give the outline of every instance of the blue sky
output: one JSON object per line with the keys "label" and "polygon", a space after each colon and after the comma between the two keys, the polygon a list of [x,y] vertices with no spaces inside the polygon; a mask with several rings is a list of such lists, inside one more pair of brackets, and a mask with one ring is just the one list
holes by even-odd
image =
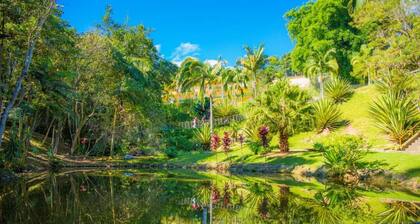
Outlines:
{"label": "blue sky", "polygon": [[261,43],[265,44],[267,54],[279,56],[291,50],[293,44],[288,35],[286,27],[286,21],[283,16],[287,11],[303,4],[307,0],[215,0],[211,1],[189,0],[58,0],[59,4],[63,5],[64,13],[62,17],[80,32],[85,32],[90,30],[101,21],[106,5],[111,5],[113,9],[113,16],[115,20],[122,23],[126,22],[130,25],[142,24],[153,30],[151,37],[163,56],[169,60],[179,61],[188,56],[194,56],[204,60],[214,60],[221,57],[231,65],[235,64],[236,60],[244,55],[243,46],[248,45],[254,47]]}

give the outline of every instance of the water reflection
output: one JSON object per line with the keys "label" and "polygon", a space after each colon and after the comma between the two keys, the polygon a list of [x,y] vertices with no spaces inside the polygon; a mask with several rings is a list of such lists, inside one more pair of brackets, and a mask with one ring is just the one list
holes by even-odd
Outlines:
{"label": "water reflection", "polygon": [[419,220],[420,211],[418,194],[407,191],[397,191],[387,188],[379,192],[355,186],[344,186],[337,184],[322,184],[313,180],[306,182],[299,182],[290,177],[280,176],[225,176],[206,173],[151,173],[136,171],[86,171],[54,174],[40,174],[0,188],[0,223],[200,223],[348,223],[412,223]]}

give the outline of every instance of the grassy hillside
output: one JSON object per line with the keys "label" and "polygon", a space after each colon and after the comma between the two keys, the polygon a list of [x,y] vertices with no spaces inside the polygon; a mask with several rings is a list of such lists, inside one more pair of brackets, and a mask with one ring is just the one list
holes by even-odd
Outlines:
{"label": "grassy hillside", "polygon": [[[374,85],[361,87],[356,89],[355,93],[349,101],[344,103],[340,107],[343,114],[342,118],[349,121],[351,126],[357,134],[364,136],[368,142],[372,144],[373,147],[378,148],[382,148],[390,145],[391,143],[387,140],[387,136],[382,133],[375,125],[368,110],[371,104],[375,98],[379,96],[379,92],[376,89]],[[345,128],[344,130],[339,130],[345,132]]]}
{"label": "grassy hillside", "polygon": [[[373,101],[379,94],[375,87],[373,85],[356,88],[355,93],[349,101],[344,103],[339,106],[342,112],[342,119],[349,121],[349,125],[334,131],[340,133],[356,134],[364,137],[367,142],[371,144],[373,148],[387,148],[392,144],[387,139],[387,137],[377,128],[375,126],[369,112],[369,107]],[[291,137],[290,142],[292,149],[305,149],[310,148],[315,141],[322,136],[317,134],[314,132],[307,132],[305,133],[301,133]]]}

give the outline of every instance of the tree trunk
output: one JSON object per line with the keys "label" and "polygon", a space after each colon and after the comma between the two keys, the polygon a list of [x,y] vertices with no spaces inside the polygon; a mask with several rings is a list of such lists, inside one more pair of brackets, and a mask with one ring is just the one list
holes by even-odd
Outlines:
{"label": "tree trunk", "polygon": [[41,145],[44,145],[48,137],[50,131],[52,127],[55,120],[55,118],[53,118],[50,124],[44,137],[42,141]]}
{"label": "tree trunk", "polygon": [[210,133],[213,134],[213,98],[211,94],[210,96],[210,116],[209,120],[210,126]]}
{"label": "tree trunk", "polygon": [[253,86],[254,93],[253,94],[255,100],[257,96],[257,78],[255,74],[254,75],[254,79]]}
{"label": "tree trunk", "polygon": [[321,99],[324,99],[324,90],[323,79],[323,75],[321,75],[318,77],[318,81],[320,85],[320,95]]}
{"label": "tree trunk", "polygon": [[80,135],[82,127],[82,126],[78,128],[77,128],[75,132],[74,137],[72,141],[71,149],[70,150],[70,154],[73,155],[75,151],[77,146],[79,143]]}
{"label": "tree trunk", "polygon": [[289,150],[289,146],[288,137],[289,137],[287,133],[283,133],[281,130],[279,133],[279,148],[281,152],[288,152]]}
{"label": "tree trunk", "polygon": [[115,137],[115,132],[117,116],[118,106],[116,106],[114,111],[112,127],[111,138],[110,155],[111,158],[113,156]]}
{"label": "tree trunk", "polygon": [[29,41],[28,48],[25,58],[23,67],[20,75],[17,80],[14,88],[12,94],[11,98],[8,102],[0,117],[0,147],[1,147],[6,125],[7,120],[10,112],[11,111],[22,88],[22,84],[28,73],[33,56],[33,52],[35,48],[36,41],[40,35],[41,30],[50,13],[52,9],[55,5],[55,1],[51,0],[51,3],[48,8],[45,15],[39,19],[36,27],[35,28],[35,33]]}

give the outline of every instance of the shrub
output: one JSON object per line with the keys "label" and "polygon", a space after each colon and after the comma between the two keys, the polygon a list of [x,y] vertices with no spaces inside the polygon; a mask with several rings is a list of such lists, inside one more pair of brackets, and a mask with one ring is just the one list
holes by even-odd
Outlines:
{"label": "shrub", "polygon": [[388,135],[392,141],[398,144],[398,148],[401,148],[402,144],[407,140],[420,129],[420,113],[416,107],[415,103],[409,97],[400,98],[394,94],[388,94],[378,97],[373,103],[370,108],[370,112],[373,119],[376,121],[375,125]]}
{"label": "shrub", "polygon": [[178,154],[176,148],[172,147],[168,147],[170,148],[166,148],[164,151],[164,152],[167,156],[167,157],[171,159],[171,158],[175,158],[177,155]]}
{"label": "shrub", "polygon": [[327,82],[325,86],[325,90],[326,96],[336,103],[341,103],[347,101],[353,95],[354,91],[350,83],[346,80],[344,80],[340,78],[334,78]]}
{"label": "shrub", "polygon": [[167,129],[163,131],[163,142],[166,148],[174,148],[178,150],[189,151],[191,151],[195,149],[195,145],[193,141],[190,140],[193,139],[193,131],[188,129]]}
{"label": "shrub", "polygon": [[261,145],[265,148],[268,148],[269,145],[267,144],[269,143],[268,140],[267,136],[269,132],[269,128],[266,126],[261,126],[259,129],[259,137],[261,141]]}
{"label": "shrub", "polygon": [[204,150],[208,150],[210,149],[211,137],[211,132],[210,127],[207,123],[200,128],[201,129],[196,129],[194,132],[194,136],[195,140],[199,143]]}
{"label": "shrub", "polygon": [[334,136],[327,139],[321,142],[316,143],[318,148],[323,152],[323,156],[325,165],[331,175],[334,176],[342,177],[347,174],[357,175],[357,171],[361,169],[368,168],[377,168],[377,164],[364,162],[363,159],[367,152],[368,145],[364,142],[362,138],[353,136],[346,135],[344,136]]}
{"label": "shrub", "polygon": [[234,121],[230,123],[230,127],[232,131],[232,137],[235,141],[238,140],[238,135],[241,128],[239,122],[235,121]]}
{"label": "shrub", "polygon": [[232,116],[233,115],[239,114],[239,112],[235,107],[230,104],[226,102],[219,105],[214,108],[214,115],[216,118]]}
{"label": "shrub", "polygon": [[249,147],[254,154],[256,155],[259,153],[261,146],[261,142],[259,137],[259,133],[258,129],[252,128],[246,128],[244,131],[246,138],[245,142]]}
{"label": "shrub", "polygon": [[194,117],[205,118],[205,119],[209,119],[210,113],[210,100],[207,96],[205,99],[205,102],[197,102],[194,106]]}
{"label": "shrub", "polygon": [[230,149],[231,143],[231,139],[228,132],[224,132],[224,136],[222,140],[223,144],[223,149],[226,154]]}
{"label": "shrub", "polygon": [[378,81],[376,86],[379,91],[384,94],[390,94],[395,95],[401,98],[402,98],[411,94],[416,90],[416,87],[417,83],[413,75],[402,73],[397,70],[393,70],[389,73],[387,73]]}
{"label": "shrub", "polygon": [[220,138],[217,134],[213,134],[211,137],[211,149],[215,151],[219,148],[220,144]]}
{"label": "shrub", "polygon": [[342,114],[337,105],[335,105],[332,101],[325,99],[318,101],[313,104],[314,114],[314,124],[316,129],[318,133],[320,133],[326,129],[334,129],[340,126],[340,118],[341,114]]}

